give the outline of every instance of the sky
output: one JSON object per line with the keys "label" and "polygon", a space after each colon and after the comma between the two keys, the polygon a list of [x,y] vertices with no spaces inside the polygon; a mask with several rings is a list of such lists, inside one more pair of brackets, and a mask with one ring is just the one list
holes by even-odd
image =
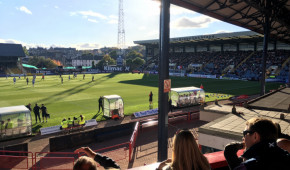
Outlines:
{"label": "sky", "polygon": [[[0,43],[19,43],[28,48],[37,47],[69,47],[76,48],[80,50],[91,49],[96,49],[104,47],[116,47],[118,34],[118,16],[119,0],[0,0]],[[132,41],[143,40],[158,39],[159,35],[160,3],[152,0],[123,0],[124,18],[125,40],[126,46],[130,46],[137,45]],[[170,5],[170,38],[209,34],[231,32],[246,31],[246,29],[222,22],[204,15],[173,5]]]}

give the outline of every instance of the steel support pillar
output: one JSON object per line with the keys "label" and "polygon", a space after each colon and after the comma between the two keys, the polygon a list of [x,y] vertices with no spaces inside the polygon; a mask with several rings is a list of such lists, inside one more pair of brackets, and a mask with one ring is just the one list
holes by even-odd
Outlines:
{"label": "steel support pillar", "polygon": [[164,81],[165,79],[169,79],[169,36],[170,32],[169,28],[170,16],[169,12],[170,6],[170,1],[168,0],[161,0],[160,24],[159,51],[160,49],[159,64],[159,87],[158,106],[159,110],[158,121],[158,162],[160,162],[166,160],[168,155],[168,114],[169,110],[168,93],[164,93]]}
{"label": "steel support pillar", "polygon": [[[265,93],[265,86],[266,70],[266,66],[267,56],[268,46],[269,36],[270,30],[269,11],[265,11],[265,22],[263,28],[264,33],[263,44],[263,51],[261,73],[260,83],[261,83],[260,95],[264,95]],[[267,0],[266,3],[266,8],[268,9],[272,8],[270,6],[270,0]]]}

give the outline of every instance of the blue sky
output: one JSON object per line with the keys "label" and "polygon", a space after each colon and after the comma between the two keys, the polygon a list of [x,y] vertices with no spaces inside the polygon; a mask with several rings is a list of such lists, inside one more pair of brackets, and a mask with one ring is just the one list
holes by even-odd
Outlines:
{"label": "blue sky", "polygon": [[[104,47],[112,47],[117,45],[118,19],[118,0],[0,0],[0,42],[5,43],[20,43],[28,47],[35,47],[39,46],[46,47],[74,47],[78,49],[92,49]],[[133,41],[140,40],[157,39],[159,36],[159,18],[160,4],[152,0],[124,0],[124,6],[126,45],[130,46],[134,45]],[[214,19],[173,5],[171,5],[171,12],[170,26],[171,28],[170,37],[177,37],[210,34],[222,32],[230,32],[245,31],[245,29],[229,24]]]}

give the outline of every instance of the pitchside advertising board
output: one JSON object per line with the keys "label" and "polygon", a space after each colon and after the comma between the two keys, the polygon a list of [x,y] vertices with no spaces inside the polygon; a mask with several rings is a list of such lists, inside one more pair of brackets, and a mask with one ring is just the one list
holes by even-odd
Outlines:
{"label": "pitchside advertising board", "polygon": [[119,72],[129,72],[130,71],[130,67],[125,66],[127,67],[119,66],[104,66],[104,71],[108,71]]}

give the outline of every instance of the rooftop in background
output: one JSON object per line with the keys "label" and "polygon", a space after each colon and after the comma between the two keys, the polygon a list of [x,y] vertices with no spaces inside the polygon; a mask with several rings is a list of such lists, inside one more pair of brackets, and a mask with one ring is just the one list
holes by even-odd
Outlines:
{"label": "rooftop in background", "polygon": [[250,108],[257,109],[259,109],[273,111],[287,112],[290,104],[290,88],[284,88],[282,89],[276,90],[271,93],[269,93],[265,95],[248,102]]}
{"label": "rooftop in background", "polygon": [[[286,43],[290,44],[290,25],[288,16],[290,16],[290,0],[286,0],[256,1],[234,0],[224,1],[226,0],[202,0],[204,1],[196,0],[172,0],[171,3],[188,9],[220,20],[229,23],[263,34],[264,11],[268,11],[272,13],[269,18],[272,29],[270,31],[271,37]],[[266,2],[270,2],[270,10],[266,10]]]}
{"label": "rooftop in background", "polygon": [[25,57],[25,53],[24,52],[21,44],[12,44],[0,43],[0,57]]}
{"label": "rooftop in background", "polygon": [[[231,42],[233,43],[238,41],[239,42],[248,42],[249,40],[257,42],[262,40],[263,36],[263,35],[256,33],[252,31],[245,31],[241,32],[225,33],[215,34],[199,35],[195,36],[179,37],[174,38],[170,38],[170,42],[171,44],[178,43],[194,43],[207,42],[207,43],[220,41],[227,42]],[[156,39],[152,40],[146,40],[134,41],[135,44],[143,45],[150,44],[159,44],[159,39]]]}

